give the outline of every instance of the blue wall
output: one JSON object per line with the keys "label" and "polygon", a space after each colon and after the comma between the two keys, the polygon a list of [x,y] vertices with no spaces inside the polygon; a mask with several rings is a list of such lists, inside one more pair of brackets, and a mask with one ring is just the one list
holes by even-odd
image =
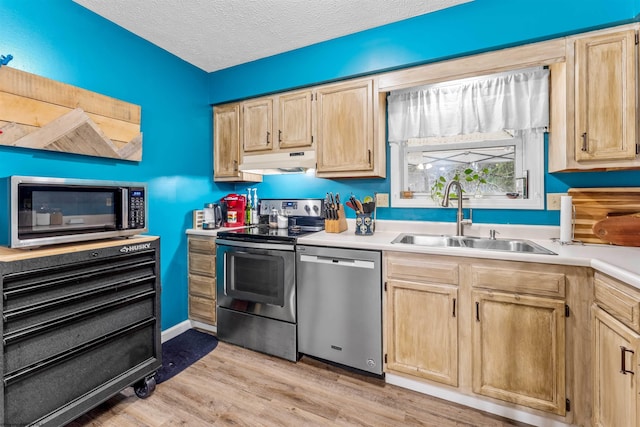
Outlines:
{"label": "blue wall", "polygon": [[207,97],[208,77],[206,73],[68,0],[0,0],[0,55],[12,54],[14,58],[9,66],[142,106],[143,157],[139,163],[0,146],[0,176],[25,175],[140,181],[147,182],[149,187],[149,233],[161,236],[162,325],[165,329],[187,319],[186,229],[191,227],[191,211],[231,191],[231,185],[216,186],[212,180],[212,112]]}
{"label": "blue wall", "polygon": [[[210,77],[210,100],[213,104],[363,75],[413,66],[496,49],[508,47],[635,21],[640,10],[640,2],[625,0],[550,0],[505,2],[501,0],[476,0],[459,6],[281,54],[212,73]],[[320,197],[329,191],[347,194],[352,191],[360,197],[375,192],[390,192],[390,179],[321,180],[306,176],[269,176],[256,188],[263,197],[293,196]],[[640,171],[545,174],[545,188],[547,192],[564,192],[571,187],[640,186]],[[479,210],[474,211],[474,222],[539,224],[558,225],[559,211]],[[378,209],[378,218],[406,220],[431,220],[454,221],[455,215],[451,209],[437,208],[423,209]],[[246,185],[237,185],[237,191],[244,192]],[[354,216],[349,209],[346,215]]]}
{"label": "blue wall", "polygon": [[[187,319],[186,229],[191,227],[191,210],[234,190],[243,191],[248,185],[217,184],[212,181],[212,136],[211,103],[217,103],[445,59],[635,20],[640,8],[640,0],[509,2],[498,0],[479,0],[450,9],[208,74],[68,0],[0,0],[0,54],[14,54],[10,67],[26,71],[142,106],[143,159],[140,163],[0,146],[0,176],[25,175],[144,181],[149,185],[150,234],[162,236],[162,327],[165,329]],[[320,197],[327,191],[363,194],[389,191],[389,179],[325,180],[303,175],[266,177],[264,183],[257,185],[260,197]],[[571,186],[639,185],[640,175],[636,172],[548,174],[546,186],[549,191],[560,192]],[[558,224],[558,212],[479,211],[473,214],[476,222]],[[453,213],[446,209],[379,209],[380,218],[453,221]]]}

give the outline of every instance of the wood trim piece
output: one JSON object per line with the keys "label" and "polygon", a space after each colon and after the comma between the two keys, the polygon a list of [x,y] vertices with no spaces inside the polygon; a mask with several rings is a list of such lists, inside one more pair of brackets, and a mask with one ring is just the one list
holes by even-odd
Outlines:
{"label": "wood trim piece", "polygon": [[0,69],[0,92],[10,93],[19,96],[62,106],[70,109],[81,108],[87,112],[136,124],[141,122],[141,107],[130,103],[83,89],[23,71],[5,66]]}
{"label": "wood trim piece", "polygon": [[632,329],[636,332],[640,332],[640,293],[630,288],[626,285],[608,276],[599,273],[595,273],[594,278],[594,291],[595,301],[614,317]]}
{"label": "wood trim piece", "polygon": [[140,118],[141,110],[139,106],[18,70],[2,66],[0,70],[0,139],[0,145],[65,152],[77,154],[137,161],[142,160],[142,135],[140,129]]}
{"label": "wood trim piece", "polygon": [[141,235],[125,239],[117,238],[85,243],[80,243],[64,244],[32,249],[17,249],[0,246],[0,262],[8,262],[69,253],[89,250],[98,249],[116,246],[127,246],[156,240],[160,237]]}
{"label": "wood trim piece", "polygon": [[416,281],[425,281],[434,283],[458,285],[459,279],[458,263],[437,261],[431,262],[426,262],[424,254],[403,253],[399,254],[390,253],[385,257],[386,269],[386,276],[393,279]]}
{"label": "wood trim piece", "polygon": [[532,264],[528,269],[515,270],[513,268],[498,268],[494,266],[487,266],[471,265],[471,283],[473,287],[492,289],[523,294],[532,294],[556,297],[565,297],[565,292],[566,282],[564,273],[554,273],[542,271],[549,267]]}
{"label": "wood trim piece", "polygon": [[382,74],[378,78],[379,91],[383,92],[450,80],[458,79],[534,66],[545,65],[565,61],[565,38],[558,39],[464,57]]}

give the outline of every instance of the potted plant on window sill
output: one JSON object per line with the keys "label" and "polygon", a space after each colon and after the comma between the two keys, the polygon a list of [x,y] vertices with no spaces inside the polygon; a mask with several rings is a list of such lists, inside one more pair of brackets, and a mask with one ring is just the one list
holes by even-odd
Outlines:
{"label": "potted plant on window sill", "polygon": [[[483,198],[481,185],[487,183],[487,176],[489,172],[489,168],[484,168],[479,171],[476,171],[471,168],[467,168],[462,171],[462,178],[460,172],[456,172],[452,179],[461,183],[465,182],[467,186],[472,185],[475,187],[474,198]],[[438,206],[440,205],[444,197],[444,190],[448,180],[441,174],[436,180],[431,187],[431,196]],[[457,193],[450,193],[450,199],[457,199]],[[463,187],[462,192],[466,194],[466,191]]]}

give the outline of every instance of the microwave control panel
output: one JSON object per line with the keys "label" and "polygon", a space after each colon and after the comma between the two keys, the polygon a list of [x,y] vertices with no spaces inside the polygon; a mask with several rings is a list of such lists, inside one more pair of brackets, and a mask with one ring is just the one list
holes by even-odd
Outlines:
{"label": "microwave control panel", "polygon": [[145,199],[144,188],[129,188],[129,228],[145,228]]}

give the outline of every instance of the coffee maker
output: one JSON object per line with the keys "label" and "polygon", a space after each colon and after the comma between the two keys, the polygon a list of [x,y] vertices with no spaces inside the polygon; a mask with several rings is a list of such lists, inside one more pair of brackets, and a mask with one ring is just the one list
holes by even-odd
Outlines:
{"label": "coffee maker", "polygon": [[246,198],[244,195],[234,194],[229,194],[220,200],[222,206],[223,216],[223,227],[243,227],[245,224],[245,218]]}

